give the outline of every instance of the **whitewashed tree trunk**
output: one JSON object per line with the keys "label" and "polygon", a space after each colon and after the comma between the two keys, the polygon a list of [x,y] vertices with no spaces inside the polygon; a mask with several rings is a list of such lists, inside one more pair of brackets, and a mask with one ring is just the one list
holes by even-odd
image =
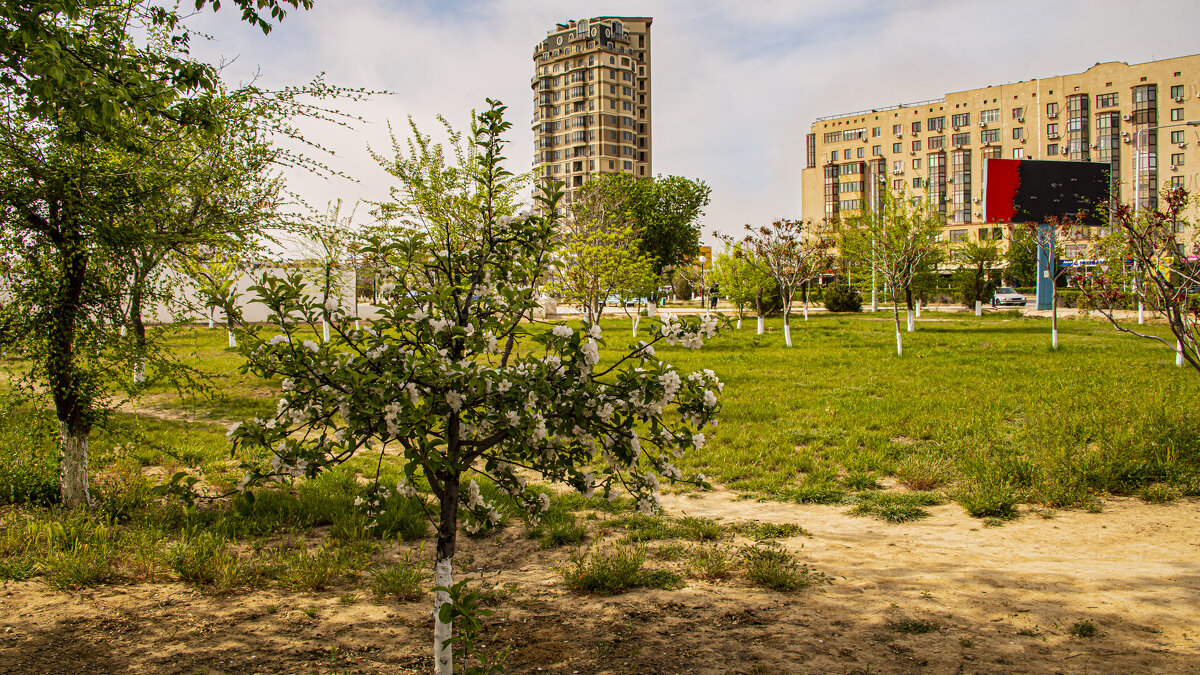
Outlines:
{"label": "whitewashed tree trunk", "polygon": [[[436,675],[453,675],[453,657],[452,646],[449,641],[452,637],[452,623],[442,623],[440,616],[440,608],[450,600],[449,594],[444,591],[437,591],[435,595],[434,608],[435,625],[434,630],[434,663]],[[436,562],[434,578],[435,586],[449,588],[453,586],[453,576],[452,557],[448,557]]]}
{"label": "whitewashed tree trunk", "polygon": [[982,316],[982,302],[979,300],[975,300],[975,316]]}
{"label": "whitewashed tree trunk", "polygon": [[656,314],[657,305],[653,302],[648,302],[646,306],[647,316],[650,317],[654,317]]}
{"label": "whitewashed tree trunk", "polygon": [[790,303],[784,305],[783,313],[785,345],[790,348],[792,344],[790,329]]}
{"label": "whitewashed tree trunk", "polygon": [[736,327],[739,331],[742,327],[742,318],[739,316],[736,323]]}
{"label": "whitewashed tree trunk", "polygon": [[631,320],[632,337],[635,338],[638,336],[638,332],[640,321],[640,314],[635,313]]}
{"label": "whitewashed tree trunk", "polygon": [[915,329],[915,318],[912,310],[906,310],[907,332],[913,332]]}
{"label": "whitewashed tree trunk", "polygon": [[922,308],[922,303],[919,299],[915,304],[915,315],[918,320],[921,316]]}
{"label": "whitewashed tree trunk", "polygon": [[237,348],[237,343],[236,338],[234,334],[231,330],[227,329],[227,333],[228,345],[229,348]]}
{"label": "whitewashed tree trunk", "polygon": [[210,307],[207,320],[208,329],[213,329],[215,324],[214,323],[213,312]]}
{"label": "whitewashed tree trunk", "polygon": [[806,301],[803,307],[803,312],[804,320],[807,321],[809,317],[808,314],[808,306],[807,301]]}
{"label": "whitewashed tree trunk", "polygon": [[757,318],[757,334],[761,335],[765,333],[765,322],[763,316],[759,315]]}
{"label": "whitewashed tree trunk", "polygon": [[60,422],[61,457],[60,464],[60,487],[63,503],[68,506],[90,506],[87,457],[88,445],[88,436],[86,432],[72,434],[67,423]]}
{"label": "whitewashed tree trunk", "polygon": [[896,338],[897,354],[898,356],[902,356],[903,347],[902,346],[902,336],[900,326],[898,308],[898,304],[893,303],[893,309],[894,325]]}
{"label": "whitewashed tree trunk", "polygon": [[1057,349],[1058,345],[1057,310],[1057,296],[1056,287],[1052,286],[1052,349]]}
{"label": "whitewashed tree trunk", "polygon": [[122,338],[126,337],[127,333],[127,328],[123,325],[122,324],[119,328],[119,334],[121,338]]}
{"label": "whitewashed tree trunk", "polygon": [[329,322],[327,318],[322,321],[323,331],[323,342],[330,342],[330,331]]}
{"label": "whitewashed tree trunk", "polygon": [[1181,339],[1177,339],[1176,366],[1181,368],[1184,364],[1184,360],[1183,343]]}
{"label": "whitewashed tree trunk", "polygon": [[135,362],[133,376],[134,383],[139,385],[145,383],[146,373],[146,365],[144,357],[138,357],[137,361]]}

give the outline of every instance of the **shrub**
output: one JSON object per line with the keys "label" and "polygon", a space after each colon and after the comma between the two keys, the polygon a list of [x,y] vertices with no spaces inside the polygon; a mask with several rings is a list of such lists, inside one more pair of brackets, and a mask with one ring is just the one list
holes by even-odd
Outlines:
{"label": "shrub", "polygon": [[823,292],[825,308],[832,312],[860,312],[862,308],[862,301],[861,294],[843,280],[839,279],[826,286]]}
{"label": "shrub", "polygon": [[18,504],[51,505],[59,501],[58,452],[57,435],[50,415],[40,409],[36,402],[14,394],[0,396],[0,457],[0,504]]}
{"label": "shrub", "polygon": [[726,578],[731,575],[734,567],[734,559],[730,554],[728,547],[716,545],[707,546],[699,545],[692,549],[689,556],[689,566],[692,574],[698,578],[706,580],[713,581]]}
{"label": "shrub", "polygon": [[860,502],[851,510],[851,515],[870,515],[891,523],[902,523],[930,516],[924,507],[939,505],[943,501],[938,495],[927,493],[875,493],[862,497]]}
{"label": "shrub", "polygon": [[1071,625],[1068,631],[1073,637],[1082,638],[1090,638],[1095,636],[1098,632],[1095,624],[1089,620],[1080,620]]}
{"label": "shrub", "polygon": [[552,510],[543,517],[538,525],[528,530],[528,535],[533,538],[537,538],[544,548],[555,548],[570,544],[577,544],[583,541],[587,532],[585,526],[580,523],[575,515],[569,512]]}

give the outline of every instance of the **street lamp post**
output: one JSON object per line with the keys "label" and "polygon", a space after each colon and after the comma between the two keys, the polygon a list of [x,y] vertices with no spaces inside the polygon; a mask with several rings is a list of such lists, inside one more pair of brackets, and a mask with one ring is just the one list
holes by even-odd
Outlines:
{"label": "street lamp post", "polygon": [[[1135,165],[1134,188],[1134,210],[1135,216],[1140,210],[1142,152],[1141,150],[1146,131],[1183,126],[1200,126],[1200,120],[1189,120],[1172,124],[1144,127],[1136,131],[1134,137],[1134,160]],[[1144,304],[1139,294],[1138,311],[1138,325],[1144,324]],[[1138,283],[1135,276],[1134,287],[1136,293],[1138,289]]]}

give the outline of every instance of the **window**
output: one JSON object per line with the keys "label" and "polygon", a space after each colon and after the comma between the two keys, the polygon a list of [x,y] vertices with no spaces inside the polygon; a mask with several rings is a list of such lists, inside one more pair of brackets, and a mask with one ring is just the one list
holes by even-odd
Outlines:
{"label": "window", "polygon": [[981,143],[986,144],[999,143],[1001,130],[999,129],[986,129],[980,132],[981,139]]}
{"label": "window", "polygon": [[899,153],[903,152],[903,145],[901,142],[893,143],[893,148],[892,153]]}
{"label": "window", "polygon": [[944,130],[945,124],[945,117],[943,116],[928,118],[926,127],[929,132],[939,132]]}
{"label": "window", "polygon": [[1059,135],[1059,127],[1058,123],[1051,123],[1046,125],[1047,138],[1057,138]]}
{"label": "window", "polygon": [[981,154],[983,159],[1002,159],[1002,148],[997,147],[984,148]]}
{"label": "window", "polygon": [[956,133],[952,135],[952,145],[955,147],[961,147],[970,144],[970,133]]}
{"label": "window", "polygon": [[903,190],[904,186],[904,179],[894,179],[893,182],[893,188],[895,191],[899,191]]}
{"label": "window", "polygon": [[1182,130],[1171,131],[1171,143],[1177,144],[1185,142],[1185,132]]}
{"label": "window", "polygon": [[882,154],[881,147],[883,146],[877,145],[873,145],[871,152],[872,156],[879,156]]}
{"label": "window", "polygon": [[1170,121],[1181,121],[1184,119],[1183,112],[1184,112],[1183,108],[1174,108],[1170,110]]}
{"label": "window", "polygon": [[921,158],[916,158],[912,160],[912,168],[915,170],[921,170],[922,162]]}
{"label": "window", "polygon": [[970,125],[970,113],[960,113],[952,116],[952,126],[956,128]]}
{"label": "window", "polygon": [[918,189],[922,187],[922,179],[919,177],[912,179],[912,186],[914,189]]}
{"label": "window", "polygon": [[845,149],[843,152],[843,159],[847,160],[851,159],[851,153],[852,153],[851,149]]}
{"label": "window", "polygon": [[903,124],[894,124],[892,130],[893,134],[897,136],[902,135],[903,131]]}
{"label": "window", "polygon": [[980,111],[980,123],[991,123],[1000,121],[1000,108],[992,109]]}
{"label": "window", "polygon": [[1096,95],[1096,108],[1098,109],[1102,108],[1115,107],[1119,105],[1119,93],[1109,93],[1109,94]]}
{"label": "window", "polygon": [[1051,118],[1056,118],[1059,113],[1059,102],[1051,102],[1046,104],[1046,114]]}
{"label": "window", "polygon": [[964,242],[968,240],[969,229],[952,229],[949,233],[949,240],[951,243]]}
{"label": "window", "polygon": [[836,150],[832,150],[834,151],[831,151],[830,161],[835,163],[838,159],[838,151]]}
{"label": "window", "polygon": [[944,148],[945,140],[945,135],[940,135],[938,136],[927,138],[927,146],[928,150],[936,150]]}
{"label": "window", "polygon": [[911,134],[917,134],[921,133],[922,127],[922,122],[919,120],[911,123]]}
{"label": "window", "polygon": [[[1173,188],[1183,188],[1184,186],[1185,180],[1183,176],[1176,176],[1171,178],[1169,185]],[[1183,227],[1182,220],[1180,224],[1176,227],[1181,228]]]}
{"label": "window", "polygon": [[911,151],[918,152],[922,150],[922,141],[918,139],[911,142]]}
{"label": "window", "polygon": [[1174,99],[1179,99],[1185,96],[1184,85],[1173,85],[1170,90],[1170,96]]}
{"label": "window", "polygon": [[894,160],[893,163],[893,172],[898,173],[902,173],[904,169],[903,160]]}
{"label": "window", "polygon": [[1024,155],[1024,151],[1023,148],[1014,148],[1013,151],[1013,159],[1023,159]]}
{"label": "window", "polygon": [[865,155],[865,148],[861,146],[857,148],[857,153],[856,153],[858,158],[863,158]]}
{"label": "window", "polygon": [[1024,107],[1017,107],[1012,109],[1012,118],[1016,120],[1021,120],[1024,116]]}
{"label": "window", "polygon": [[1171,156],[1171,164],[1174,166],[1182,166],[1184,163],[1184,153],[1172,153]]}
{"label": "window", "polygon": [[625,161],[624,160],[623,165],[624,170],[632,170],[634,164],[630,161]]}
{"label": "window", "polygon": [[1049,156],[1057,156],[1059,153],[1059,148],[1058,144],[1048,144],[1046,154]]}
{"label": "window", "polygon": [[872,138],[881,136],[881,128],[879,127],[875,127],[873,128],[872,129]]}
{"label": "window", "polygon": [[1023,140],[1025,136],[1024,135],[1024,127],[1012,128],[1012,136],[1013,140]]}

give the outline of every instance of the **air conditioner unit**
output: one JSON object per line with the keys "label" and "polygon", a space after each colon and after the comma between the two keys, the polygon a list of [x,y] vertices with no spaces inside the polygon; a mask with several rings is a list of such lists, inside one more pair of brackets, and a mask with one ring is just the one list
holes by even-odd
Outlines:
{"label": "air conditioner unit", "polygon": [[903,134],[901,132],[900,134],[896,134],[895,137],[898,139],[903,138]]}
{"label": "air conditioner unit", "polygon": [[1099,149],[1099,145],[1098,143],[1094,143],[1090,145],[1092,149]]}
{"label": "air conditioner unit", "polygon": [[1048,114],[1048,118],[1051,119],[1057,119],[1059,115],[1057,114],[1059,113],[1055,113],[1051,114]]}
{"label": "air conditioner unit", "polygon": [[960,129],[959,125],[953,125],[952,127],[953,131],[957,131]]}
{"label": "air conditioner unit", "polygon": [[1174,101],[1178,103],[1182,103],[1184,101],[1184,97],[1180,96],[1181,97],[1176,97],[1175,96]]}
{"label": "air conditioner unit", "polygon": [[981,121],[979,124],[979,127],[982,128],[986,128],[987,125],[986,122]]}
{"label": "air conditioner unit", "polygon": [[1182,142],[1178,144],[1178,147],[1181,148],[1181,149],[1186,147],[1186,142]]}
{"label": "air conditioner unit", "polygon": [[1024,123],[1025,120],[1024,117],[1019,117],[1015,120],[1019,123]]}
{"label": "air conditioner unit", "polygon": [[1133,118],[1131,114],[1124,114],[1121,118],[1125,121],[1129,121]]}
{"label": "air conditioner unit", "polygon": [[910,151],[910,155],[911,155],[915,156],[917,153],[915,150],[914,151]]}
{"label": "air conditioner unit", "polygon": [[1179,167],[1178,165],[1172,164],[1170,167],[1172,171],[1178,171]]}
{"label": "air conditioner unit", "polygon": [[1059,134],[1054,133],[1056,134],[1049,134],[1048,133],[1047,138],[1052,140],[1060,138]]}
{"label": "air conditioner unit", "polygon": [[1127,136],[1123,136],[1123,142],[1127,144],[1131,144],[1132,140],[1131,137]]}
{"label": "air conditioner unit", "polygon": [[973,199],[973,202],[977,204],[981,202],[982,201],[978,198],[974,198],[976,199]]}
{"label": "air conditioner unit", "polygon": [[1027,142],[1027,139],[1023,137],[1020,140],[1020,142],[1024,144],[1025,143]]}
{"label": "air conditioner unit", "polygon": [[951,177],[946,179],[946,182],[951,184],[954,183],[954,179]]}
{"label": "air conditioner unit", "polygon": [[899,175],[903,174],[903,170],[893,170],[893,175]]}

